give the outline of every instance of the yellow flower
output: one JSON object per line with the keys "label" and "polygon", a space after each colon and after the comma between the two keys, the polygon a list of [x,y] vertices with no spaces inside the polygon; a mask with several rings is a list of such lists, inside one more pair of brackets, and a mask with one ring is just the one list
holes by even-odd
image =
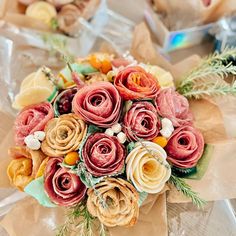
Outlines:
{"label": "yellow flower", "polygon": [[[43,71],[44,68],[41,68],[37,71],[32,73],[25,78],[24,79],[21,84],[19,93],[16,96],[14,101],[12,105],[15,109],[21,109],[25,107],[30,105],[35,104],[46,101],[52,94],[52,98],[53,100],[53,95],[56,96],[57,92],[54,85],[53,84],[45,74]],[[45,68],[46,70],[49,69]]]}
{"label": "yellow flower", "polygon": [[[138,202],[139,197],[138,193],[132,185],[128,182],[122,179],[118,178],[107,178],[98,184],[93,188],[89,189],[87,193],[88,194],[87,207],[90,214],[99,218],[100,222],[108,227],[121,226],[133,226],[137,221],[139,213],[139,209]],[[104,205],[100,202],[103,201]],[[96,189],[96,192],[93,190]]]}
{"label": "yellow flower", "polygon": [[16,146],[9,149],[9,154],[13,159],[8,166],[7,171],[8,176],[12,185],[16,186],[19,190],[24,191],[24,189],[36,176],[40,167],[40,166],[45,158],[45,155],[40,151],[36,151],[30,150],[25,147]]}
{"label": "yellow flower", "polygon": [[33,18],[43,21],[46,24],[50,26],[51,20],[57,16],[57,14],[56,10],[54,6],[48,3],[43,1],[38,1],[40,2],[35,2],[29,5],[26,10],[26,15]]}
{"label": "yellow flower", "polygon": [[61,157],[65,155],[70,152],[78,150],[82,140],[85,136],[87,131],[87,126],[84,121],[80,119],[77,115],[71,113],[69,114],[62,115],[58,118],[54,118],[50,120],[47,124],[45,128],[46,137],[41,146],[42,151],[47,155],[51,157]]}
{"label": "yellow flower", "polygon": [[162,88],[170,87],[174,87],[174,83],[173,78],[170,72],[168,72],[161,68],[157,66],[151,65],[144,65],[144,68],[147,72],[151,73],[154,77],[156,77],[159,83]]}

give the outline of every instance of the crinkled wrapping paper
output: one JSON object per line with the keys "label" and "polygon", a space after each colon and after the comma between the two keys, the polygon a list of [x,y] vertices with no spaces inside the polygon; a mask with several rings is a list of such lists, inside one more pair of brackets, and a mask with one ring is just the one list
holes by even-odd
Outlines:
{"label": "crinkled wrapping paper", "polygon": [[[46,24],[39,20],[25,15],[26,8],[23,4],[19,4],[18,0],[1,0],[0,5],[0,18],[7,22],[11,23],[19,27],[29,28],[46,32],[54,32],[49,25]],[[102,10],[100,9],[104,9],[105,4],[104,6],[105,1],[101,0],[99,3],[99,1],[95,1],[91,4],[90,5],[89,11],[86,12],[87,17],[90,18],[90,16],[96,16],[98,12]],[[80,26],[79,25],[78,28],[78,32],[80,28]]]}
{"label": "crinkled wrapping paper", "polygon": [[[5,35],[11,38],[18,34],[19,38],[17,41],[21,40],[23,36],[23,41],[27,41],[27,45],[50,49],[50,43],[45,44],[43,38],[53,37],[66,42],[66,46],[69,53],[76,56],[86,56],[90,50],[96,50],[101,43],[101,41],[105,41],[112,45],[115,50],[121,54],[128,50],[130,42],[132,39],[132,33],[134,25],[134,22],[113,11],[108,8],[106,0],[100,0],[100,3],[92,18],[88,21],[80,17],[78,20],[80,24],[78,31],[78,35],[75,37],[69,37],[58,32],[57,33],[53,32],[41,22],[36,19],[30,18],[22,14],[22,9],[20,9],[17,3],[17,0],[2,0],[2,3],[0,0],[0,35]],[[126,34],[126,38],[122,36]]]}
{"label": "crinkled wrapping paper", "polygon": [[[202,130],[206,141],[215,147],[213,156],[211,158],[208,170],[202,180],[198,181],[188,180],[195,190],[199,192],[201,196],[207,200],[215,200],[236,198],[236,191],[234,187],[236,183],[236,174],[234,170],[236,165],[236,144],[234,139],[236,132],[234,121],[236,110],[235,98],[229,97],[225,97],[220,99],[208,100],[191,101],[191,107],[195,115],[195,123],[198,128]],[[224,207],[228,200],[217,203],[209,203],[204,211],[197,211],[192,205],[180,204],[168,204],[168,215],[166,211],[166,193],[168,196],[168,201],[180,203],[187,200],[173,189],[169,192],[165,192],[160,195],[150,195],[140,210],[140,217],[136,226],[132,228],[114,228],[109,230],[112,236],[124,236],[133,235],[137,236],[150,235],[157,235],[164,236],[168,234],[167,215],[169,223],[169,235],[197,235],[234,235],[236,225],[231,213],[233,208],[227,205],[228,208]],[[44,208],[31,198],[24,199],[24,194],[19,194],[15,192],[8,198],[4,198],[0,203],[1,214],[6,214],[1,223],[10,236],[47,235],[55,235],[55,229],[57,225],[63,222],[64,212],[63,208],[50,209]],[[0,169],[1,176],[0,181],[0,186],[7,188],[1,191],[11,191],[6,173],[6,167],[10,160],[7,154],[7,148],[13,144],[13,133],[11,129],[14,121],[14,117],[12,111],[6,112],[6,106],[10,106],[11,95],[15,93],[20,82],[20,78],[14,72],[6,87],[6,80],[1,78],[1,84],[4,84],[5,88],[4,92],[1,85],[1,94],[9,98],[0,101],[1,114],[0,131],[1,139],[0,148],[1,152],[0,159],[1,162]],[[131,51],[136,58],[146,62],[159,65],[172,72],[177,80],[183,72],[195,65],[198,60],[196,56],[185,60],[177,65],[173,66],[161,55],[156,54],[151,42],[150,36],[144,24],[136,28]],[[22,76],[35,69],[38,65],[35,66],[33,62],[23,61],[19,60],[23,47],[19,45],[15,47],[14,53],[18,56],[9,59],[8,62],[20,63],[18,66],[25,69],[20,72]],[[212,219],[220,224],[221,222],[218,216],[219,212],[227,223],[221,223],[226,226],[217,231],[217,228],[207,228],[207,222]],[[32,48],[25,48],[35,55],[41,55],[42,59],[49,55],[40,52],[43,50],[30,51]],[[205,220],[201,225],[202,229],[193,233],[190,229],[196,229],[200,219]],[[9,73],[8,68],[1,67],[1,76]],[[20,215],[24,215],[24,220],[19,221]],[[12,94],[6,88],[13,88]],[[10,56],[13,55],[7,50]],[[12,66],[10,73],[14,68]],[[11,49],[10,43],[8,48]]]}
{"label": "crinkled wrapping paper", "polygon": [[180,0],[169,0],[171,1],[163,0],[153,0],[154,6],[157,12],[161,14],[163,18],[164,22],[169,29],[173,30],[177,30],[195,26],[209,23],[214,22],[218,20],[222,17],[227,15],[234,14],[236,10],[236,5],[234,0],[217,0],[205,1],[206,3],[209,2],[209,5],[205,4],[204,5],[204,0],[184,0],[184,4],[180,4]]}

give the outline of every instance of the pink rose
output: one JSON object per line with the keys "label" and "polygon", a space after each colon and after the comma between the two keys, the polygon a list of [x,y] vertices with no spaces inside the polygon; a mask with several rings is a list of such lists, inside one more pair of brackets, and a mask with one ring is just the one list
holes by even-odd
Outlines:
{"label": "pink rose", "polygon": [[14,126],[15,132],[15,141],[17,145],[24,145],[24,138],[30,134],[32,134],[36,131],[43,131],[48,121],[54,117],[54,114],[52,106],[49,102],[44,102],[35,105],[31,105],[26,107],[17,115]]}
{"label": "pink rose", "polygon": [[188,125],[187,125],[180,127],[175,130],[169,139],[166,147],[165,148],[166,151],[168,156],[167,160],[173,165],[180,168],[190,168],[196,166],[196,165],[198,161],[201,157],[203,153],[204,147],[204,140],[202,135],[200,131],[193,127]]}
{"label": "pink rose", "polygon": [[49,197],[52,201],[54,203],[61,206],[72,206],[78,203],[83,199],[85,195],[87,190],[86,186],[82,183],[80,179],[77,175],[72,173],[67,169],[59,165],[63,162],[63,158],[57,157],[59,158],[52,158],[48,161],[44,175],[45,180],[44,182],[44,186],[45,190]]}
{"label": "pink rose", "polygon": [[125,115],[124,120],[124,129],[125,133],[130,141],[138,141],[138,139],[152,140],[154,138],[158,135],[160,127],[160,120],[158,115],[156,109],[152,103],[145,101],[140,101],[142,102],[137,102],[133,104],[129,110]]}
{"label": "pink rose", "polygon": [[124,160],[126,152],[124,146],[120,143],[116,137],[111,137],[103,133],[95,133],[88,138],[83,148],[83,157],[85,165],[89,172],[95,176],[104,176],[119,173],[122,169],[124,165]]}
{"label": "pink rose", "polygon": [[183,125],[192,123],[193,118],[192,115],[189,110],[189,105],[188,101],[185,97],[181,95],[172,88],[165,88],[167,89],[162,89],[158,94],[155,101],[156,103],[156,107],[159,115],[165,118],[167,118],[171,120],[173,124],[173,126],[178,127]]}
{"label": "pink rose", "polygon": [[119,120],[121,112],[121,97],[116,89],[111,83],[107,82],[98,82],[98,83],[86,86],[79,90],[74,97],[72,103],[73,110],[75,114],[79,115],[84,121],[94,124],[100,127],[108,128],[114,124]]}

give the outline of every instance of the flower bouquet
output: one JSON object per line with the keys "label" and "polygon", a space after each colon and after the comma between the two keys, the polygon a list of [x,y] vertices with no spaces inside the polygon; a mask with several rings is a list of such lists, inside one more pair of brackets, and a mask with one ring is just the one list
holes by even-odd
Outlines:
{"label": "flower bouquet", "polygon": [[92,234],[99,228],[100,235],[106,235],[108,228],[118,226],[134,226],[138,220],[140,208],[148,195],[159,194],[174,186],[200,208],[206,203],[182,178],[198,178],[203,175],[206,170],[206,161],[210,153],[202,134],[193,124],[193,115],[189,109],[189,103],[186,97],[193,97],[197,98],[208,95],[227,94],[235,94],[235,85],[229,85],[225,83],[216,83],[209,78],[209,84],[204,85],[197,81],[200,72],[207,71],[215,66],[219,70],[211,72],[216,76],[214,80],[221,80],[221,70],[228,74],[236,74],[235,68],[225,59],[235,51],[228,51],[220,56],[216,54],[204,61],[196,68],[175,88],[171,74],[157,66],[139,63],[131,56],[127,54],[122,57],[116,57],[108,54],[96,53],[72,62],[67,61],[67,66],[55,77],[49,68],[41,67],[35,72],[29,75],[22,81],[19,93],[15,96],[13,107],[19,110],[14,125],[14,131],[15,145],[9,149],[10,163],[7,169],[7,173],[12,185],[32,196],[42,205],[46,207],[64,207],[68,209],[67,219],[63,225],[58,228],[57,235],[66,235],[75,230],[83,235]]}
{"label": "flower bouquet", "polygon": [[10,1],[6,0],[2,7],[6,11],[3,17],[5,21],[13,23],[19,26],[27,27],[39,30],[48,31],[59,32],[71,36],[76,36],[81,28],[79,20],[80,16],[86,20],[91,20],[95,14],[100,4],[100,0],[65,0],[67,1],[61,0],[18,0]]}

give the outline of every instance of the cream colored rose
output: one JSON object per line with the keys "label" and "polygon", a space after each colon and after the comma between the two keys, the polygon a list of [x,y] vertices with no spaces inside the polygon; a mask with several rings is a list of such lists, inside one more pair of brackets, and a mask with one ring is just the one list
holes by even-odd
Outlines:
{"label": "cream colored rose", "polygon": [[164,149],[158,145],[152,142],[146,141],[141,142],[143,143],[136,143],[136,147],[130,152],[126,159],[126,165],[127,163],[126,169],[127,179],[132,181],[137,190],[141,192],[156,193],[160,192],[170,177],[171,173],[171,169],[167,161],[166,162],[167,155]]}
{"label": "cream colored rose", "polygon": [[54,6],[46,2],[40,1],[39,2],[35,2],[31,4],[27,7],[26,12],[25,14],[30,17],[40,20],[45,23],[45,24],[50,25],[51,20],[57,16],[57,14],[56,10]]}
{"label": "cream colored rose", "polygon": [[93,188],[89,189],[87,193],[88,195],[87,206],[88,210],[92,216],[98,217],[101,223],[108,227],[121,226],[133,226],[137,221],[139,213],[139,209],[138,202],[139,197],[138,193],[134,187],[128,182],[122,179],[118,178],[107,178],[95,186],[96,193]]}
{"label": "cream colored rose", "polygon": [[33,104],[37,104],[41,102],[43,102],[50,98],[50,101],[57,93],[56,88],[50,80],[45,71],[51,72],[49,71],[51,70],[45,67],[40,67],[37,71],[30,74],[26,77],[23,80],[21,84],[19,93],[15,96],[15,99],[12,105],[13,107],[14,108],[19,110],[25,107]]}
{"label": "cream colored rose", "polygon": [[174,87],[174,83],[173,78],[170,72],[166,71],[163,69],[157,66],[142,64],[144,65],[142,65],[145,70],[150,73],[157,78],[157,79],[159,83],[162,88],[170,87]]}
{"label": "cream colored rose", "polygon": [[70,152],[78,150],[81,142],[86,135],[87,131],[87,126],[84,121],[80,119],[77,115],[71,113],[63,115],[58,118],[51,119],[47,124],[45,128],[46,137],[41,146],[42,151],[47,155],[51,157],[61,157]]}

